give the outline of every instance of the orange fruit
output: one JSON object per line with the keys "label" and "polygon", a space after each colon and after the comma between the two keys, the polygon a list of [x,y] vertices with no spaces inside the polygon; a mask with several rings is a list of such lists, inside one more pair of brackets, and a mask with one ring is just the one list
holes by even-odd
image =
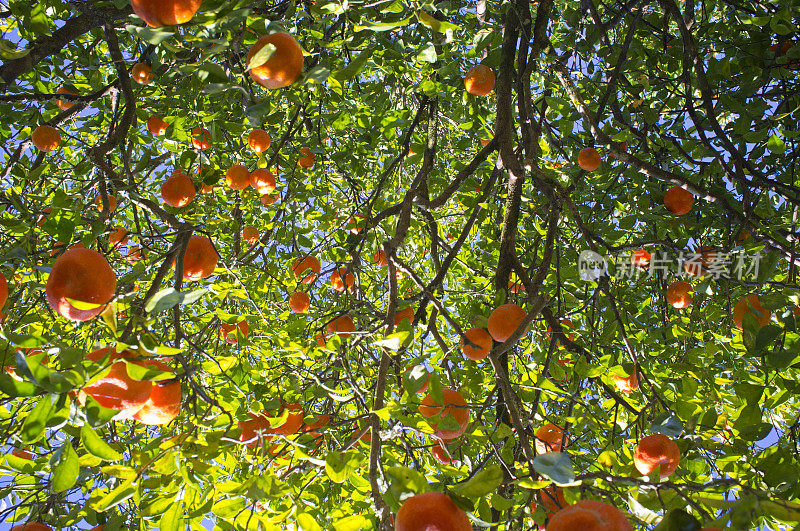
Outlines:
{"label": "orange fruit", "polygon": [[345,339],[350,337],[351,333],[355,331],[355,326],[352,318],[348,314],[343,314],[330,321],[326,326],[326,329],[329,334],[338,334],[340,338]]}
{"label": "orange fruit", "polygon": [[250,173],[246,166],[242,165],[234,165],[227,170],[225,180],[227,185],[234,190],[245,190],[250,184]]}
{"label": "orange fruit", "polygon": [[258,240],[259,236],[259,232],[253,225],[248,225],[243,228],[242,233],[242,239],[249,243],[253,244]]}
{"label": "orange fruit", "polygon": [[536,492],[535,500],[531,505],[531,510],[534,512],[538,505],[541,505],[545,511],[548,518],[552,518],[552,516],[563,508],[568,506],[563,493],[563,490],[552,485]]}
{"label": "orange fruit", "polygon": [[281,425],[271,429],[270,432],[276,435],[282,435],[286,436],[295,434],[299,431],[303,423],[304,413],[302,406],[299,404],[287,404],[280,413],[281,415],[284,409],[290,410],[289,411],[286,421]]}
{"label": "orange fruit", "polygon": [[0,309],[2,309],[5,304],[8,297],[9,290],[8,289],[8,285],[6,277],[2,274],[0,274]]}
{"label": "orange fruit", "polygon": [[202,0],[131,0],[131,5],[135,14],[141,18],[148,26],[156,28],[156,27],[167,26],[182,24],[191,20],[200,7]]}
{"label": "orange fruit", "polygon": [[[431,427],[434,428],[434,435],[440,439],[445,440],[451,440],[463,435],[469,422],[469,411],[466,402],[461,394],[456,391],[446,388],[442,390],[444,404],[439,404],[429,393],[423,400],[419,407],[420,413],[424,416]],[[458,429],[452,430],[438,430],[440,419],[445,417],[450,413],[458,424]]]}
{"label": "orange fruit", "polygon": [[266,415],[262,413],[257,414],[250,412],[248,414],[250,418],[246,420],[238,420],[238,426],[242,431],[239,440],[243,442],[248,441],[245,445],[249,448],[254,448],[258,446],[259,442],[263,442],[271,438],[269,434],[270,425]]}
{"label": "orange fruit", "polygon": [[633,459],[636,469],[643,475],[648,475],[655,470],[660,467],[660,477],[663,478],[670,476],[677,468],[680,461],[680,452],[678,446],[672,439],[665,435],[657,433],[642,438],[636,448]]}
{"label": "orange fruit", "polygon": [[[108,214],[112,213],[116,210],[117,204],[116,198],[112,195],[107,195],[108,207]],[[98,211],[102,213],[104,211],[102,195],[98,194],[95,198],[94,202]]]}
{"label": "orange fruit", "polygon": [[[57,106],[62,110],[67,110],[74,106],[75,102],[68,101],[59,99],[57,102]],[[56,94],[64,94],[77,96],[78,94],[62,86],[57,89]]]}
{"label": "orange fruit", "polygon": [[353,234],[359,234],[363,229],[363,216],[358,215],[354,218],[349,218],[347,225],[347,230]]}
{"label": "orange fruit", "polygon": [[636,250],[632,255],[632,263],[638,266],[647,266],[651,259],[651,254],[646,250]]}
{"label": "orange fruit", "polygon": [[395,313],[394,324],[395,327],[398,327],[403,320],[408,320],[410,324],[413,324],[415,320],[415,313],[412,307],[407,307]]}
{"label": "orange fruit", "polygon": [[340,267],[333,271],[330,278],[330,281],[332,288],[340,292],[345,290],[345,283],[348,290],[353,288],[355,280],[353,273],[348,273],[346,267]]}
{"label": "orange fruit", "polygon": [[691,293],[693,290],[692,286],[688,282],[682,281],[676,281],[669,286],[666,293],[667,302],[675,308],[679,309],[689,307],[692,301]]}
{"label": "orange fruit", "polygon": [[694,201],[694,197],[691,193],[680,186],[675,186],[666,192],[664,196],[664,205],[669,211],[676,215],[683,215],[691,211]]}
{"label": "orange fruit", "polygon": [[242,320],[235,324],[221,323],[220,328],[221,335],[225,341],[231,344],[237,344],[237,337],[236,330],[238,329],[239,333],[244,337],[247,337],[249,333],[249,325],[246,320]]}
{"label": "orange fruit", "polygon": [[265,151],[270,147],[271,141],[270,135],[262,129],[254,129],[249,133],[247,142],[249,147],[256,153],[261,153]]}
{"label": "orange fruit", "polygon": [[184,171],[176,171],[160,186],[161,195],[164,202],[171,206],[179,208],[187,205],[192,202],[196,195],[196,191],[194,182]]}
{"label": "orange fruit", "polygon": [[303,431],[306,432],[318,430],[327,426],[330,422],[330,416],[326,414],[320,414],[315,416],[314,420],[310,423],[303,426]]}
{"label": "orange fruit", "polygon": [[[559,322],[560,322],[563,328],[574,328],[574,324],[570,319],[566,318],[562,318]],[[574,332],[570,332],[565,334],[568,340],[574,342],[575,338]],[[547,336],[549,340],[550,334],[551,330],[549,326],[547,330]],[[556,339],[556,347],[560,346],[560,340]]]}
{"label": "orange fruit", "polygon": [[288,303],[291,310],[295,313],[306,313],[310,306],[310,299],[309,295],[303,292],[294,292],[289,298]]}
{"label": "orange fruit", "polygon": [[472,346],[466,343],[463,336],[461,340],[461,352],[468,358],[472,360],[479,361],[487,357],[493,346],[493,340],[490,334],[482,328],[473,327],[467,330],[464,334],[468,340],[477,346]]}
{"label": "orange fruit", "polygon": [[[147,425],[158,425],[167,424],[176,418],[180,412],[182,393],[180,380],[167,380],[152,383],[152,388],[149,396],[141,408],[132,416],[136,420]],[[163,371],[175,373],[167,365],[155,360],[147,360],[143,363],[148,366],[154,366]]]}
{"label": "orange fruit", "polygon": [[[612,145],[616,147],[621,151],[625,153],[627,153],[629,149],[629,146],[626,140],[621,142],[612,142]],[[616,156],[613,152],[609,150],[609,154],[612,158],[616,158]]]}
{"label": "orange fruit", "polygon": [[187,243],[186,250],[183,260],[183,278],[186,280],[195,281],[212,275],[218,261],[219,256],[215,250],[210,239],[206,237],[197,235],[192,235]]}
{"label": "orange fruit", "polygon": [[15,448],[11,453],[11,455],[27,460],[33,460],[33,454],[30,452],[19,448]]}
{"label": "orange fruit", "polygon": [[406,499],[396,515],[394,531],[472,531],[472,526],[466,513],[455,505],[453,501],[445,494],[438,492],[430,492],[416,495]]}
{"label": "orange fruit", "polygon": [[620,391],[626,393],[630,393],[639,389],[639,385],[637,372],[635,369],[632,374],[626,377],[612,374],[611,378],[612,380]]}
{"label": "orange fruit", "polygon": [[733,318],[736,328],[743,329],[743,322],[744,314],[748,313],[754,317],[760,327],[766,326],[770,322],[771,316],[771,312],[761,306],[757,295],[751,294],[739,300],[734,307],[733,312]]}
{"label": "orange fruit", "polygon": [[305,284],[311,284],[316,280],[321,269],[321,265],[318,259],[313,256],[307,256],[295,259],[292,268],[292,270],[296,280]]}
{"label": "orange fruit", "polygon": [[153,78],[152,68],[149,64],[139,62],[134,65],[131,71],[131,76],[133,80],[141,85],[149,85]]}
{"label": "orange fruit", "polygon": [[160,117],[155,115],[148,117],[147,124],[147,129],[154,135],[158,136],[162,136],[165,134],[169,124]]}
{"label": "orange fruit", "polygon": [[249,65],[252,58],[267,44],[272,44],[275,48],[271,56],[263,63],[254,67],[249,70],[250,75],[253,80],[267,89],[275,89],[290,85],[301,75],[303,64],[303,52],[298,42],[290,34],[282,32],[260,37],[257,42],[251,47],[247,55],[246,64]]}
{"label": "orange fruit", "polygon": [[128,241],[128,231],[124,228],[120,226],[116,226],[113,231],[109,235],[109,242],[115,246],[120,245],[125,245]]}
{"label": "orange fruit", "polygon": [[[116,276],[104,256],[93,250],[82,247],[72,247],[62,254],[55,262],[51,270],[46,287],[46,297],[51,308],[63,317],[75,321],[86,321],[100,314],[113,296],[116,286]],[[96,305],[96,307],[89,309],[79,309],[72,305],[68,299]]]}
{"label": "orange fruit", "polygon": [[261,196],[260,201],[264,206],[268,206],[277,202],[278,198],[278,194],[274,193],[273,194],[269,194]]}
{"label": "orange fruit", "polygon": [[249,179],[249,183],[260,195],[270,194],[276,188],[276,178],[268,169],[257,168],[250,173]]}
{"label": "orange fruit", "polygon": [[562,449],[562,440],[565,447],[568,443],[569,439],[568,435],[565,437],[564,429],[560,426],[552,423],[548,423],[538,428],[534,433],[535,439],[535,446],[537,453],[541,454],[549,452],[560,452]]}
{"label": "orange fruit", "polygon": [[129,351],[116,352],[113,348],[106,347],[87,354],[86,358],[97,362],[104,358],[106,354],[110,354],[109,361],[113,362],[107,373],[94,382],[84,386],[82,390],[85,394],[92,397],[103,407],[117,411],[123,412],[122,416],[129,419],[143,406],[150,396],[152,388],[152,382],[145,380],[135,380],[130,377],[127,370],[127,364],[131,363],[144,366],[143,362],[137,361],[130,361],[135,355]]}
{"label": "orange fruit", "polygon": [[495,85],[495,75],[492,69],[487,66],[482,64],[478,64],[470,68],[465,76],[464,81],[465,88],[468,93],[477,96],[483,96],[492,92]]}
{"label": "orange fruit", "polygon": [[133,246],[128,249],[128,252],[126,256],[126,260],[131,263],[132,263],[144,260],[146,258],[142,254],[140,246]]}
{"label": "orange fruit", "polygon": [[51,527],[41,523],[35,522],[29,522],[13,526],[9,531],[52,531]]}
{"label": "orange fruit", "polygon": [[592,500],[580,500],[574,504],[566,507],[554,514],[547,524],[547,531],[633,531],[633,527],[622,512],[612,505],[603,502]]}
{"label": "orange fruit", "polygon": [[442,442],[438,442],[431,447],[431,451],[434,458],[440,463],[446,465],[451,465],[454,461],[448,453],[446,448]]}
{"label": "orange fruit", "polygon": [[52,151],[58,148],[61,142],[61,137],[58,130],[48,125],[40,125],[32,132],[31,139],[35,147],[44,152]]}
{"label": "orange fruit", "polygon": [[196,127],[191,130],[191,134],[192,138],[191,140],[193,148],[203,150],[209,149],[211,146],[211,134],[209,130],[205,128]]}
{"label": "orange fruit", "polygon": [[490,315],[487,326],[488,331],[496,342],[502,343],[506,341],[519,326],[526,317],[525,311],[519,305],[511,303],[502,305],[495,309]]}
{"label": "orange fruit", "polygon": [[601,160],[599,153],[595,148],[584,148],[579,152],[578,159],[578,166],[585,171],[594,171],[600,166]]}
{"label": "orange fruit", "polygon": [[298,163],[302,169],[307,169],[313,167],[315,160],[315,154],[308,147],[304,147],[300,149],[302,156],[298,159]]}
{"label": "orange fruit", "polygon": [[486,138],[482,138],[481,137],[480,142],[483,147],[485,147],[490,143],[490,139]]}
{"label": "orange fruit", "polygon": [[381,250],[377,250],[373,255],[373,262],[380,267],[384,267],[388,266],[388,261],[385,252]]}
{"label": "orange fruit", "polygon": [[41,212],[41,214],[37,220],[37,227],[41,227],[46,221],[52,211],[52,207],[47,206],[49,207],[44,207]]}

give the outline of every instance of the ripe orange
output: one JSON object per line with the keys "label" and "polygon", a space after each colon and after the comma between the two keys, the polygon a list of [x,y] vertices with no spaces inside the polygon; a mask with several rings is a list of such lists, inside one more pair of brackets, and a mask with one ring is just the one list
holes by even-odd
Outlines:
{"label": "ripe orange", "polygon": [[446,465],[451,465],[454,461],[448,453],[446,448],[441,440],[435,444],[431,447],[431,451],[434,458],[440,463]]}
{"label": "ripe orange", "polygon": [[[143,405],[132,417],[136,420],[147,425],[158,425],[167,424],[176,418],[180,412],[182,392],[180,380],[167,380],[152,383],[152,387],[148,398]],[[155,360],[147,360],[143,363],[148,366],[153,366],[163,371],[174,372],[167,365]]]}
{"label": "ripe orange", "polygon": [[32,132],[31,139],[35,147],[42,151],[47,152],[52,151],[58,148],[61,142],[61,137],[58,130],[48,125],[40,125]]}
{"label": "ripe orange", "polygon": [[347,272],[347,267],[340,267],[333,271],[330,278],[330,281],[332,288],[340,292],[345,290],[345,283],[348,290],[354,286],[355,278],[353,274]]}
{"label": "ripe orange", "polygon": [[536,492],[535,501],[530,505],[533,512],[536,508],[540,503],[541,504],[548,518],[552,518],[553,515],[568,505],[565,499],[562,489],[561,489],[552,485]]}
{"label": "ripe orange", "polygon": [[209,149],[211,146],[211,134],[209,130],[205,128],[196,127],[191,130],[192,141],[191,139],[193,148],[203,150]]}
{"label": "ripe orange", "polygon": [[346,313],[335,318],[326,325],[326,329],[329,334],[338,334],[340,338],[347,339],[355,330],[355,326],[352,318]]}
{"label": "ripe orange", "polygon": [[418,494],[405,500],[398,512],[395,519],[395,531],[472,531],[472,526],[466,513],[455,505],[447,495],[439,492],[427,492],[429,493]]}
{"label": "ripe orange", "polygon": [[760,327],[766,326],[770,321],[772,312],[762,307],[757,295],[751,294],[739,300],[734,307],[733,312],[733,318],[736,328],[743,329],[743,322],[744,314],[748,313],[754,317]]}
{"label": "ripe orange", "polygon": [[242,233],[242,239],[249,243],[253,244],[258,240],[259,236],[259,232],[253,225],[248,225],[243,228]]}
{"label": "ripe orange", "polygon": [[487,146],[490,142],[490,139],[488,138],[482,138],[481,137],[480,142],[483,147]]}
{"label": "ripe orange", "polygon": [[33,454],[30,452],[26,450],[19,448],[14,448],[16,449],[12,450],[11,455],[27,460],[33,460]]}
{"label": "ripe orange", "polygon": [[292,270],[296,280],[305,284],[311,284],[316,280],[321,269],[321,265],[318,259],[313,256],[307,256],[295,259],[292,268]]}
{"label": "ripe orange", "polygon": [[206,237],[197,235],[192,235],[188,241],[185,254],[183,260],[183,278],[186,280],[195,281],[212,275],[217,264],[219,256],[215,250],[210,239]]}
{"label": "ripe orange", "polygon": [[626,377],[612,374],[611,378],[612,380],[620,391],[626,393],[630,393],[639,389],[639,384],[638,379],[637,370],[634,370],[631,375]]}
{"label": "ripe orange", "polygon": [[183,207],[192,202],[196,195],[196,191],[194,182],[185,172],[176,170],[160,187],[162,199],[167,204],[174,207]]}
{"label": "ripe orange", "polygon": [[138,16],[150,27],[157,27],[181,24],[190,21],[200,7],[202,0],[131,0],[131,4],[134,12]]}
{"label": "ripe orange", "polygon": [[324,414],[320,414],[315,416],[314,420],[310,423],[303,426],[303,431],[306,432],[318,430],[327,426],[330,422],[330,415]]}
{"label": "ripe orange", "polygon": [[680,186],[675,186],[666,192],[664,199],[664,205],[669,211],[676,215],[683,215],[691,211],[694,201],[694,197],[691,193]]}
{"label": "ripe orange", "polygon": [[306,313],[310,306],[310,299],[309,295],[303,292],[294,292],[289,298],[288,303],[291,310],[295,313]]}
{"label": "ripe orange", "polygon": [[578,165],[585,171],[594,171],[600,166],[601,158],[598,152],[595,148],[584,148],[579,152],[578,159]]}
{"label": "ripe orange", "polygon": [[373,255],[373,262],[380,267],[384,267],[388,266],[388,261],[385,252],[381,250],[377,250]]}
{"label": "ripe orange", "polygon": [[407,307],[395,313],[394,324],[395,327],[398,327],[403,320],[408,320],[410,324],[413,324],[415,320],[415,313],[412,307]]}
{"label": "ripe orange", "polygon": [[276,178],[268,169],[257,168],[250,173],[249,179],[250,179],[249,183],[260,195],[270,194],[276,188]]}
{"label": "ripe orange", "polygon": [[0,274],[0,309],[2,309],[6,302],[8,297],[8,285],[6,277],[2,274]]}
{"label": "ripe orange", "polygon": [[464,334],[468,340],[478,346],[468,345],[462,337],[461,342],[461,352],[468,358],[472,360],[479,361],[487,357],[493,346],[493,340],[490,334],[482,328],[473,327],[467,330]]}
{"label": "ripe orange", "polygon": [[47,206],[42,209],[41,214],[37,220],[37,227],[41,227],[46,221],[52,211],[52,207]]}
{"label": "ripe orange", "polygon": [[666,293],[667,302],[675,308],[679,309],[689,307],[692,301],[691,293],[693,290],[692,286],[688,282],[682,281],[676,281],[669,286]]}
{"label": "ripe orange", "polygon": [[131,75],[133,80],[141,85],[149,85],[153,78],[152,68],[149,64],[139,62],[134,65],[131,71]]}
{"label": "ripe orange", "polygon": [[[570,319],[566,318],[562,318],[559,322],[560,322],[563,328],[574,328],[574,324]],[[574,342],[575,336],[574,332],[570,332],[565,334],[568,340]],[[547,330],[547,336],[549,340],[550,334],[551,330],[549,326]],[[559,347],[560,345],[560,340],[556,339],[556,346]]]}
{"label": "ripe orange", "polygon": [[158,136],[162,136],[165,134],[169,124],[160,117],[155,115],[148,117],[147,123],[147,127],[150,132],[154,135]]}
{"label": "ripe orange", "polygon": [[564,447],[568,444],[569,438],[567,434],[566,438],[564,430],[561,426],[551,423],[547,423],[537,429],[534,433],[535,439],[535,447],[538,454],[549,452],[560,452],[562,449],[562,439]]}
{"label": "ripe orange", "polygon": [[221,323],[220,332],[224,340],[230,344],[237,344],[237,336],[236,329],[243,337],[247,337],[249,333],[249,325],[245,319],[235,324]]}
{"label": "ripe orange", "polygon": [[348,220],[347,226],[347,230],[353,234],[359,234],[363,229],[363,216],[359,215],[355,215],[357,216]]}
{"label": "ripe orange", "polygon": [[278,198],[278,194],[274,193],[270,194],[269,194],[261,196],[260,201],[264,206],[268,206],[277,202]]}
{"label": "ripe orange", "polygon": [[265,151],[270,147],[271,141],[270,135],[262,129],[253,129],[248,136],[248,146],[256,153],[261,153]]}
{"label": "ripe orange", "polygon": [[52,531],[51,527],[41,523],[35,522],[29,522],[13,526],[9,531]]}
{"label": "ripe orange", "polygon": [[[116,210],[117,202],[116,198],[112,195],[108,195],[108,214],[112,213]],[[102,195],[98,194],[95,198],[94,202],[98,211],[102,213],[104,211]]]}
{"label": "ripe orange", "polygon": [[298,159],[298,163],[302,169],[307,169],[313,167],[315,160],[315,154],[308,147],[304,147],[300,149],[302,156]]}
{"label": "ripe orange", "polygon": [[[74,106],[75,102],[68,101],[59,99],[57,102],[57,106],[62,110],[67,110]],[[62,86],[57,89],[56,94],[62,94],[73,95],[77,96],[78,94]]]}
{"label": "ripe orange", "polygon": [[146,257],[142,254],[140,246],[133,246],[128,249],[128,252],[126,256],[126,260],[131,263],[132,263],[144,260]]}
{"label": "ripe orange", "polygon": [[288,404],[281,410],[280,414],[282,415],[284,409],[289,411],[286,421],[282,425],[275,427],[270,430],[272,434],[285,436],[292,435],[298,432],[303,424],[304,412],[302,406],[299,404]]}
{"label": "ripe orange", "polygon": [[487,66],[482,64],[478,64],[470,68],[465,76],[464,81],[465,88],[468,93],[477,96],[483,96],[492,92],[495,85],[495,75],[492,69]]}
{"label": "ripe orange", "polygon": [[[621,142],[612,142],[612,145],[617,147],[621,152],[627,153],[629,149],[629,146],[626,140]],[[616,158],[616,156],[613,152],[609,150],[609,154],[612,158]]]}
{"label": "ripe orange", "polygon": [[[106,347],[87,354],[86,358],[95,362],[99,361],[109,354],[109,361],[113,362],[107,373],[93,383],[84,386],[82,390],[85,394],[92,397],[103,407],[122,412],[123,417],[130,418],[143,406],[150,396],[152,388],[152,382],[145,380],[135,380],[130,377],[127,370],[127,363],[133,363],[137,365],[145,365],[141,361],[131,361],[134,357],[133,353],[129,351],[116,352],[113,348]],[[127,358],[127,362],[122,360]]]}
{"label": "ripe orange", "polygon": [[603,502],[592,500],[580,500],[574,504],[566,507],[554,514],[547,524],[547,531],[633,531],[633,527],[622,512],[614,506]]}
{"label": "ripe orange", "polygon": [[250,63],[251,59],[267,44],[271,44],[276,48],[271,56],[263,63],[249,70],[250,76],[254,81],[268,89],[275,89],[290,85],[299,77],[303,66],[303,52],[298,42],[290,34],[282,32],[260,37],[257,42],[251,47],[247,55],[246,64]]}
{"label": "ripe orange", "polygon": [[[444,403],[440,404],[429,394],[423,399],[419,409],[420,413],[424,416],[431,427],[434,428],[434,435],[440,439],[445,440],[451,440],[463,435],[469,422],[469,410],[466,402],[461,394],[456,391],[446,388],[442,390]],[[440,419],[445,417],[450,413],[459,425],[458,429],[452,430],[438,430]]]}
{"label": "ripe orange", "polygon": [[246,166],[242,165],[234,165],[227,170],[225,180],[227,185],[234,190],[245,190],[250,184],[250,173]]}
{"label": "ripe orange", "polygon": [[116,226],[113,231],[109,235],[109,242],[115,246],[119,245],[120,246],[125,245],[128,241],[128,231],[124,228],[120,226]]}
{"label": "ripe orange", "polygon": [[651,254],[646,250],[638,250],[633,253],[632,257],[632,261],[634,265],[641,266],[647,266],[651,259]]}
{"label": "ripe orange", "polygon": [[[46,294],[49,306],[61,316],[74,321],[86,321],[100,314],[113,296],[116,286],[116,276],[104,256],[93,250],[82,247],[72,247],[62,254],[53,265],[46,286]],[[72,305],[68,299],[98,305],[90,309],[79,309]]]}
{"label": "ripe orange", "polygon": [[505,342],[519,326],[526,317],[525,311],[519,306],[514,303],[501,305],[492,312],[488,320],[487,328],[494,340],[500,343]]}
{"label": "ripe orange", "polygon": [[272,438],[268,433],[270,429],[270,425],[266,415],[262,413],[257,413],[248,413],[250,418],[246,420],[238,420],[238,426],[242,431],[239,440],[243,442],[248,441],[245,445],[249,448],[255,448],[260,442],[264,442]]}
{"label": "ripe orange", "polygon": [[642,438],[636,448],[633,459],[636,469],[643,475],[648,475],[655,470],[660,467],[660,477],[663,478],[670,476],[678,467],[680,460],[680,452],[677,445],[672,439],[665,435],[656,433]]}

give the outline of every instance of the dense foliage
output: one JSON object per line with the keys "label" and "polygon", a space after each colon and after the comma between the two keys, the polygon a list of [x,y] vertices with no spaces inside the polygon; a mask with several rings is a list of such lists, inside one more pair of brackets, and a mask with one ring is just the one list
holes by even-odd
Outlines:
{"label": "dense foliage", "polygon": [[[469,514],[475,528],[541,529],[552,512],[541,494],[555,482],[563,488],[562,506],[587,498],[614,504],[640,529],[769,528],[800,521],[797,303],[799,176],[799,1],[663,0],[528,0],[463,2],[206,0],[187,24],[151,28],[135,15],[128,1],[2,0],[0,268],[10,288],[0,328],[0,428],[5,439],[0,519],[8,523],[41,521],[55,528],[205,529],[391,529],[393,517],[409,494],[442,491]],[[104,311],[81,323],[65,319],[50,306],[44,290],[56,257],[79,244],[104,254],[118,280],[110,305],[69,298],[77,309]],[[181,412],[166,424],[152,425],[102,406],[89,390],[114,368],[108,356],[86,354],[105,346],[132,353],[116,367],[155,389],[180,382]],[[288,31],[305,51],[301,77],[289,86],[267,90],[247,73],[273,50],[247,57],[259,36]],[[462,335],[469,328],[486,328],[492,310],[508,302],[525,308],[524,321],[482,361],[461,353]],[[667,479],[633,466],[639,440],[658,432],[677,442],[681,463]],[[208,236],[220,258],[211,277],[183,279],[191,236]],[[233,165],[270,170],[276,176],[275,203],[251,187],[234,191],[225,176]],[[178,169],[192,178],[197,195],[184,207],[163,202],[161,185]],[[482,97],[465,92],[464,75],[481,62],[497,75],[493,92]],[[664,206],[665,192],[677,184],[694,194],[690,212],[676,216]],[[43,123],[59,130],[62,143],[49,153],[32,146],[31,133]],[[434,422],[421,402],[441,404],[451,388],[467,403]],[[294,262],[308,254],[321,260],[320,277],[307,284],[293,272]],[[585,250],[606,258],[608,275],[580,274]],[[677,308],[668,287],[682,279],[694,289],[689,307]],[[260,155],[247,145],[254,127],[268,131],[272,145]],[[564,437],[548,449],[537,430],[550,423],[564,428]],[[349,337],[326,333],[340,315],[351,316],[356,331]],[[594,146],[601,156],[597,170],[580,169],[578,153]],[[307,313],[291,311],[288,298],[299,291],[311,297]],[[153,82],[139,85],[136,62],[152,66]],[[734,324],[734,305],[753,293],[763,308],[745,302]],[[154,115],[168,124],[162,137],[147,127]],[[195,127],[209,130],[210,148],[203,148]],[[394,317],[410,306],[414,323]],[[129,240],[110,239],[122,226]]]}

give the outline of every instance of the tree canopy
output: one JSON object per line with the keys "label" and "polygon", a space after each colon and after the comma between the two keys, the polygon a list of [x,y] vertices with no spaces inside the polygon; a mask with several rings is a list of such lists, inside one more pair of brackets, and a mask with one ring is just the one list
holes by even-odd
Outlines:
{"label": "tree canopy", "polygon": [[40,522],[54,529],[411,529],[414,496],[429,492],[476,529],[562,529],[579,499],[613,504],[637,530],[775,529],[800,522],[798,272],[800,53],[798,0],[523,0],[466,2],[235,0],[2,1],[0,259],[0,354],[0,426],[4,437],[0,520],[11,525]]}

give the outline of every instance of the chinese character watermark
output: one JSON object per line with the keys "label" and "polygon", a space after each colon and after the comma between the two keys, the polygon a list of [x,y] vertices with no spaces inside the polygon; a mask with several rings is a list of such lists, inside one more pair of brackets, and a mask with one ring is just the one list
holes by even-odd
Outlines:
{"label": "chinese character watermark", "polygon": [[[644,250],[632,252],[623,252],[613,257],[614,269],[612,276],[619,279],[635,279],[643,276],[664,278],[670,275],[696,277],[708,276],[714,279],[726,278],[731,279],[758,278],[759,268],[763,255],[759,252],[748,254],[741,250],[728,252],[704,247],[700,252],[680,252],[676,255],[658,251],[652,254]],[[579,254],[579,273],[582,280],[595,281],[605,274],[609,274],[609,265],[604,257],[592,251],[586,250]]]}

